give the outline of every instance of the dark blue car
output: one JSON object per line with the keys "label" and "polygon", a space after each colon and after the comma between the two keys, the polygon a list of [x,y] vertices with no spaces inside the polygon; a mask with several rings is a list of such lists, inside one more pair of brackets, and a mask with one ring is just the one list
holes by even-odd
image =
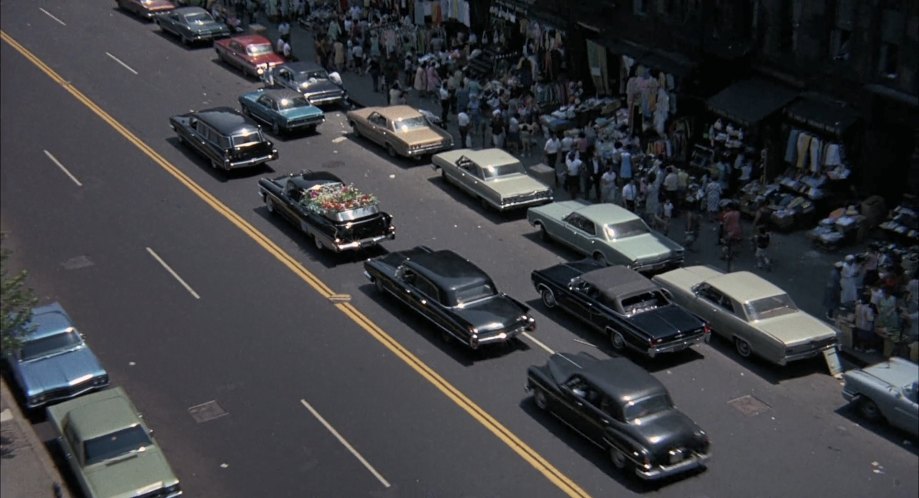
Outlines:
{"label": "dark blue car", "polygon": [[274,135],[304,131],[313,132],[325,119],[323,111],[317,107],[310,104],[304,96],[297,92],[285,89],[262,89],[244,94],[238,98],[243,114],[270,127]]}

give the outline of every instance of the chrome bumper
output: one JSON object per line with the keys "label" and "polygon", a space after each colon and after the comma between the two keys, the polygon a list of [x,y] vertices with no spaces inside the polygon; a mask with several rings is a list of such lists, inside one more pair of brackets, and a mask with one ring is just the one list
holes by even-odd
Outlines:
{"label": "chrome bumper", "polygon": [[223,167],[227,170],[258,165],[271,160],[276,160],[278,156],[277,150],[271,154],[266,156],[262,156],[241,161],[226,161]]}
{"label": "chrome bumper", "polygon": [[706,341],[706,339],[709,335],[704,333],[698,336],[686,339],[683,339],[658,346],[652,347],[646,350],[647,355],[652,358],[658,354],[680,351],[688,348],[692,346]]}
{"label": "chrome bumper", "polygon": [[506,203],[502,203],[496,208],[502,211],[545,204],[553,202],[554,198],[551,194],[550,196]]}
{"label": "chrome bumper", "polygon": [[363,239],[347,243],[339,244],[332,244],[333,249],[337,252],[352,250],[357,250],[374,246],[387,239],[395,239],[395,231],[388,234]]}
{"label": "chrome bumper", "polygon": [[690,470],[704,465],[706,461],[710,459],[710,454],[700,454],[694,453],[691,457],[670,466],[660,465],[649,470],[645,470],[640,466],[635,469],[636,475],[645,480],[657,480]]}

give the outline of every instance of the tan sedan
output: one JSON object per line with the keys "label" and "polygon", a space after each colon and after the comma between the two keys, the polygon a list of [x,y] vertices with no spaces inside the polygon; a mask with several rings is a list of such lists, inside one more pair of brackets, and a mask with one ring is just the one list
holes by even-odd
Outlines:
{"label": "tan sedan", "polygon": [[773,363],[784,365],[790,362],[820,355],[824,349],[834,347],[837,341],[837,331],[818,319],[798,309],[786,292],[768,281],[750,272],[742,271],[725,274],[708,266],[691,266],[670,271],[654,276],[653,280],[672,293],[674,301],[710,323],[713,332],[733,342],[739,355],[745,357],[755,354]]}
{"label": "tan sedan", "polygon": [[453,147],[453,139],[449,132],[430,123],[418,110],[405,105],[382,107],[368,107],[347,112],[348,120],[355,134],[366,138],[384,147],[391,156],[400,156],[417,159]]}

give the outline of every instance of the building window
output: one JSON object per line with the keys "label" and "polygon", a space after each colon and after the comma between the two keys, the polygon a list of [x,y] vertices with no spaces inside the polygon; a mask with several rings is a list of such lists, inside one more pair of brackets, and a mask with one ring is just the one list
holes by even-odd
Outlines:
{"label": "building window", "polygon": [[852,34],[851,30],[838,28],[833,30],[831,37],[830,50],[830,55],[833,61],[846,61],[850,59]]}
{"label": "building window", "polygon": [[896,78],[898,73],[899,59],[899,46],[892,43],[883,43],[881,47],[879,61],[879,68],[882,75],[887,78],[892,79]]}

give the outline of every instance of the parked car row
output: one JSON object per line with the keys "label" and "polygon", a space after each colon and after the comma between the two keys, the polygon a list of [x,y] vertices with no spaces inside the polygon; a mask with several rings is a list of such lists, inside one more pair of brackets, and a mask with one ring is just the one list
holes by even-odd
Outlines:
{"label": "parked car row", "polygon": [[56,432],[58,445],[83,493],[88,497],[156,496],[166,498],[179,497],[182,493],[180,484],[140,414],[121,387],[109,388],[109,376],[64,309],[58,302],[32,309],[31,319],[20,332],[20,348],[3,350],[4,358],[26,410],[46,409],[48,420]]}

